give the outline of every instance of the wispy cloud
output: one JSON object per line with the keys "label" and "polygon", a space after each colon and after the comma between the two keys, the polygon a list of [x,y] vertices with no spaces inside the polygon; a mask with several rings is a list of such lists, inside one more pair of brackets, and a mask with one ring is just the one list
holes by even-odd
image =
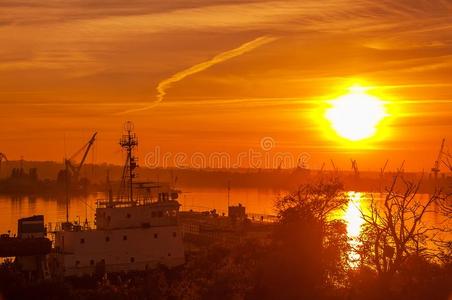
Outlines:
{"label": "wispy cloud", "polygon": [[168,78],[160,82],[157,86],[157,100],[150,105],[141,108],[133,109],[122,112],[123,114],[140,111],[146,110],[151,108],[157,105],[162,102],[165,96],[168,89],[175,83],[182,80],[187,77],[203,71],[215,65],[226,61],[236,57],[244,54],[264,45],[275,40],[277,38],[267,36],[263,36],[250,41],[245,43],[236,48],[221,53],[215,56],[209,60],[205,61],[183,70],[174,74]]}

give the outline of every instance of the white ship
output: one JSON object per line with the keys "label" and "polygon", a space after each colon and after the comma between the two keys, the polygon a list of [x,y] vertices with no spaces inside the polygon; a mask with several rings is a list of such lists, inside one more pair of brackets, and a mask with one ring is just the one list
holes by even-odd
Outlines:
{"label": "white ship", "polygon": [[130,121],[125,126],[125,133],[120,141],[120,145],[127,153],[126,162],[124,166],[120,194],[114,198],[110,189],[108,199],[98,201],[95,217],[95,228],[67,222],[62,224],[61,229],[54,232],[54,250],[50,257],[49,265],[51,273],[66,276],[77,276],[93,273],[100,268],[106,272],[139,271],[161,264],[170,267],[178,266],[185,262],[183,240],[178,218],[179,209],[180,205],[177,200],[178,193],[168,185],[150,182],[142,183],[134,183],[137,164],[133,151],[138,143]]}

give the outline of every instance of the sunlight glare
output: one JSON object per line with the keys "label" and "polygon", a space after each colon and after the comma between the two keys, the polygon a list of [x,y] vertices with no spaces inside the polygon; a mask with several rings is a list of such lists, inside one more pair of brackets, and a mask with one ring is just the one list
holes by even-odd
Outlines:
{"label": "sunlight glare", "polygon": [[369,95],[366,88],[358,85],[354,85],[349,89],[349,93],[331,101],[331,107],[326,110],[325,117],[330,122],[332,127],[339,136],[352,141],[356,141],[371,137],[376,133],[378,125],[383,118],[387,116],[383,101],[374,96]]}
{"label": "sunlight glare", "polygon": [[357,192],[348,192],[349,202],[345,213],[344,218],[347,223],[347,233],[350,238],[358,237],[361,231],[361,227],[364,221],[361,215],[361,210],[360,212],[361,204],[361,197],[362,199],[361,193]]}
{"label": "sunlight glare", "polygon": [[348,196],[349,200],[347,208],[343,217],[347,224],[347,234],[350,239],[350,245],[352,248],[351,252],[349,254],[349,259],[352,267],[357,266],[360,256],[353,248],[359,246],[359,242],[358,238],[361,232],[361,228],[364,222],[361,214],[362,194],[358,192],[349,191]]}

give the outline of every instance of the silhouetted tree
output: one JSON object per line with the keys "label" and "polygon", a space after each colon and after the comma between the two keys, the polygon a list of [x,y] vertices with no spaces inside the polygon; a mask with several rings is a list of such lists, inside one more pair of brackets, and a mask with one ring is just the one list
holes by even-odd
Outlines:
{"label": "silhouetted tree", "polygon": [[428,227],[423,221],[425,216],[430,210],[431,206],[441,198],[442,192],[438,190],[431,194],[428,199],[420,199],[417,195],[421,180],[415,183],[405,180],[400,174],[395,176],[391,185],[387,190],[383,202],[378,202],[372,197],[369,209],[361,212],[365,222],[361,237],[362,245],[360,251],[363,265],[376,270],[379,283],[379,289],[385,296],[389,296],[395,274],[399,272],[406,266],[406,262],[413,257],[421,257],[425,259],[432,256],[434,249],[429,243],[436,228]]}
{"label": "silhouetted tree", "polygon": [[336,179],[312,185],[301,186],[298,191],[279,199],[276,204],[279,220],[274,233],[272,248],[264,262],[262,271],[258,273],[259,279],[256,291],[259,299],[318,299],[322,297],[327,297],[329,292],[333,290],[337,292],[344,280],[347,254],[349,247],[347,242],[346,227],[342,221],[330,220],[331,213],[343,207],[349,200],[342,191],[342,186]]}

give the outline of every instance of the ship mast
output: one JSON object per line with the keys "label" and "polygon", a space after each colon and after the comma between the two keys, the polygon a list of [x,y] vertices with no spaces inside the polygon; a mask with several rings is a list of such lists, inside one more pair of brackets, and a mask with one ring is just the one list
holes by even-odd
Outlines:
{"label": "ship mast", "polygon": [[133,203],[133,179],[136,175],[135,170],[138,166],[137,162],[137,158],[133,154],[133,149],[138,145],[138,141],[136,136],[133,130],[133,122],[127,121],[124,126],[125,133],[120,140],[119,145],[126,151],[127,155],[126,161],[124,166],[122,180],[122,186],[126,187],[126,182],[127,180],[129,192],[128,195],[128,201]]}

